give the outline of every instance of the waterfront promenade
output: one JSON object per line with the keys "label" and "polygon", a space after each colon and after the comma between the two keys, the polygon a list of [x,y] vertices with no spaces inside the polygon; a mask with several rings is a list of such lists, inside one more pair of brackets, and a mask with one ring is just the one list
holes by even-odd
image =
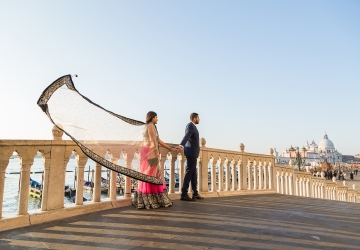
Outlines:
{"label": "waterfront promenade", "polygon": [[277,194],[265,194],[263,195],[248,195],[213,198],[209,198],[195,202],[183,202],[176,199],[172,208],[153,210],[137,210],[130,206],[97,212],[42,224],[6,231],[0,233],[0,249],[97,249],[256,249],[359,249],[360,241],[359,203],[344,202]]}

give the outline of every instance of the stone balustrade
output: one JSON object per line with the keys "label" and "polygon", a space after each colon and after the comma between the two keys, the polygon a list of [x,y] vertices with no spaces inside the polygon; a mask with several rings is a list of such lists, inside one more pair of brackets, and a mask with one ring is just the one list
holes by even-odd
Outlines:
{"label": "stone balustrade", "polygon": [[[137,181],[125,176],[120,176],[123,181],[124,196],[117,196],[117,173],[110,170],[108,183],[109,191],[108,198],[101,198],[101,176],[102,166],[96,164],[94,172],[94,187],[91,201],[83,201],[84,189],[84,178],[85,166],[88,159],[74,142],[62,139],[54,136],[54,140],[0,140],[0,231],[45,222],[96,211],[131,205],[131,194],[136,185]],[[198,190],[205,197],[223,196],[247,194],[272,193],[277,192],[283,194],[351,202],[360,202],[360,192],[337,184],[322,177],[313,177],[309,172],[298,172],[294,168],[276,165],[271,149],[269,155],[256,154],[245,152],[245,147],[241,143],[239,151],[233,151],[206,147],[206,141],[202,138],[200,154],[197,163]],[[161,167],[168,184],[168,191],[171,198],[178,200],[184,176],[186,164],[186,158],[183,152],[170,152],[161,147]],[[20,173],[18,207],[16,214],[2,214],[2,209],[4,193],[5,174],[10,158],[15,152],[20,161]],[[104,158],[117,164],[121,161],[121,165],[130,168],[134,159],[140,164],[139,148],[132,147],[131,150],[124,144],[109,141],[101,143],[102,152],[98,151]],[[41,209],[36,211],[28,209],[29,193],[29,183],[31,168],[33,164],[35,155],[41,157],[44,171],[41,205]],[[67,164],[71,155],[75,161],[77,177],[76,182],[75,204],[64,204],[64,190]]]}
{"label": "stone balustrade", "polygon": [[[109,192],[108,198],[101,198],[101,176],[102,166],[96,164],[94,174],[94,187],[91,201],[83,201],[84,187],[84,178],[85,166],[88,159],[73,141],[63,140],[57,133],[53,140],[0,140],[0,231],[64,218],[101,210],[131,205],[131,193],[137,181],[125,176],[120,177],[124,180],[124,196],[117,196],[117,172],[110,171]],[[261,193],[274,193],[273,183],[275,182],[273,167],[276,159],[271,155],[265,155],[248,153],[244,151],[244,145],[240,144],[240,151],[231,151],[206,147],[206,140],[202,139],[197,169],[198,189],[201,194],[206,197]],[[170,152],[160,147],[162,172],[168,177],[168,191],[171,198],[178,199],[182,184],[186,165],[186,158],[183,152]],[[10,158],[15,152],[20,161],[20,174],[18,208],[16,214],[3,214],[2,210],[4,192],[5,174]],[[28,206],[29,198],[29,184],[31,169],[35,155],[42,158],[44,173],[41,206],[40,210],[29,210]],[[121,161],[123,166],[130,167],[134,159],[140,160],[139,149],[125,150],[127,145],[122,145],[110,141],[101,143],[102,152],[96,152],[108,160],[117,163]],[[77,177],[75,186],[76,190],[75,204],[64,204],[64,192],[66,169],[70,156],[75,160]],[[164,172],[164,165],[169,168]]]}
{"label": "stone balustrade", "polygon": [[[88,159],[73,141],[63,140],[58,135],[54,136],[54,140],[0,140],[0,231],[32,224],[36,224],[95,211],[130,205],[132,188],[137,181],[123,175],[124,183],[124,193],[122,197],[117,196],[117,172],[110,171],[109,191],[108,198],[101,198],[101,173],[102,167],[97,163],[95,167],[93,195],[91,201],[83,201],[84,187],[84,172],[86,163]],[[263,155],[244,152],[244,145],[240,144],[240,151],[233,151],[210,148],[206,148],[206,140],[202,138],[200,154],[197,167],[198,187],[200,193],[205,196],[220,196],[269,192],[276,192],[273,188],[274,179],[273,168],[275,162],[273,155]],[[161,147],[161,165],[164,176],[168,176],[168,190],[170,197],[178,200],[186,165],[186,158],[183,152],[169,152]],[[18,207],[16,214],[3,214],[2,210],[4,192],[5,174],[10,158],[15,152],[20,161],[20,173]],[[34,162],[35,155],[42,158],[44,172],[41,202],[41,208],[36,210],[29,210],[28,206],[29,198],[29,184],[31,168]],[[125,151],[126,145],[117,145],[110,143],[102,142],[101,148],[105,149],[101,153],[107,160],[117,163],[121,160],[123,166],[130,167],[135,158],[140,165],[140,157],[139,150]],[[66,167],[70,157],[75,158],[76,172],[76,195],[74,204],[64,204],[64,190],[66,174]],[[168,168],[166,173],[164,169],[166,164]]]}
{"label": "stone balustrade", "polygon": [[340,186],[335,182],[327,180],[323,177],[318,177],[312,176],[310,172],[300,172],[291,167],[277,165],[274,167],[275,173],[276,187],[276,191],[281,194],[316,198],[334,200],[349,202],[360,202],[360,192],[356,191],[355,189],[351,189],[345,186]]}

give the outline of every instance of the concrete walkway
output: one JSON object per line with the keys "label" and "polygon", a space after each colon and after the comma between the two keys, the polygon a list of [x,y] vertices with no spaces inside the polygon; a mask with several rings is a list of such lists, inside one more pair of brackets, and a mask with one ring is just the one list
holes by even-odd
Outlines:
{"label": "concrete walkway", "polygon": [[137,210],[132,207],[128,207],[104,211],[53,222],[0,233],[0,249],[87,249],[153,249],[157,248],[170,249],[337,249],[360,249],[360,204],[290,196],[275,194],[257,195],[210,198],[190,203],[176,200],[173,207],[154,210]]}

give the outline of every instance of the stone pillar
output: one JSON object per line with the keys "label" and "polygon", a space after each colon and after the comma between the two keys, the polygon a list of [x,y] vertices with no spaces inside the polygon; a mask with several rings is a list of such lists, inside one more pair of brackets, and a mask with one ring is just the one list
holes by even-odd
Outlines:
{"label": "stone pillar", "polygon": [[276,181],[277,193],[280,193],[280,183],[279,172],[277,171],[276,177]]}
{"label": "stone pillar", "polygon": [[259,178],[259,189],[263,189],[263,180],[262,182],[263,178],[262,170],[263,166],[262,168],[262,163],[260,160],[259,165],[259,174],[258,172]]}
{"label": "stone pillar", "polygon": [[237,190],[236,189],[237,180],[236,171],[235,160],[232,158],[230,165],[231,165],[231,191]]}
{"label": "stone pillar", "polygon": [[[220,164],[219,166],[218,181],[219,184],[218,191],[223,191],[224,189],[224,185],[223,181],[224,177],[224,168],[223,164]],[[226,163],[225,161],[224,164]]]}
{"label": "stone pillar", "polygon": [[238,188],[236,189],[241,190],[242,188],[242,164],[241,159],[239,159],[237,165],[237,169],[238,175],[237,173],[238,181]]}
{"label": "stone pillar", "polygon": [[82,158],[81,160],[77,154],[74,156],[76,157],[77,171],[76,190],[76,195],[75,204],[78,205],[83,205],[83,197],[84,179],[84,171],[85,165],[87,161],[87,158]]}
{"label": "stone pillar", "polygon": [[293,177],[291,173],[289,176],[289,195],[293,195],[293,184],[294,186],[293,181]]}
{"label": "stone pillar", "polygon": [[249,159],[247,166],[246,165],[248,181],[247,180],[248,184],[247,182],[248,185],[247,189],[250,190],[252,189],[252,164]]}
{"label": "stone pillar", "polygon": [[303,194],[304,198],[306,195],[306,180],[307,179],[303,178],[303,183],[302,181],[303,188],[302,186]]}
{"label": "stone pillar", "polygon": [[171,152],[168,152],[167,157],[168,160],[170,164],[169,169],[169,194],[174,193],[175,193],[175,162],[176,158],[173,159]]}
{"label": "stone pillar", "polygon": [[254,166],[253,176],[254,184],[253,189],[256,190],[258,185],[258,165],[256,161],[254,161],[253,168]]}
{"label": "stone pillar", "polygon": [[199,190],[197,191],[203,192],[207,192],[209,191],[208,174],[209,176],[208,169],[208,161],[209,163],[208,152],[206,151],[202,151],[201,154],[201,158],[198,159],[199,172],[198,181],[199,179],[198,186]]}
{"label": "stone pillar", "polygon": [[310,181],[309,179],[306,179],[306,197],[310,197],[309,191]]}
{"label": "stone pillar", "polygon": [[186,158],[182,156],[181,153],[178,153],[177,158],[179,166],[179,191],[181,194],[181,189],[183,184],[184,176],[184,160],[185,162],[184,158]]}
{"label": "stone pillar", "polygon": [[1,161],[0,162],[0,219],[2,218],[2,214],[3,200],[4,189],[5,179],[5,173],[8,163],[9,162]]}
{"label": "stone pillar", "polygon": [[284,176],[282,172],[280,175],[280,193],[283,194],[284,194],[284,177],[283,179]]}
{"label": "stone pillar", "polygon": [[267,183],[268,176],[267,171],[267,164],[265,160],[263,167],[264,179],[264,189],[267,189],[268,186]]}
{"label": "stone pillar", "polygon": [[18,215],[23,215],[27,214],[28,210],[29,187],[30,175],[30,170],[32,163],[32,161],[24,161],[20,160],[21,163],[20,180],[19,198],[18,205]]}
{"label": "stone pillar", "polygon": [[225,185],[225,191],[229,191],[230,189],[230,165],[228,160],[226,156],[224,164],[226,172]]}
{"label": "stone pillar", "polygon": [[210,178],[211,178],[210,182],[211,186],[211,191],[209,192],[215,192],[216,190],[216,167],[214,163],[214,159],[211,155],[210,158],[209,162],[210,166]]}
{"label": "stone pillar", "polygon": [[96,163],[94,180],[94,184],[93,201],[96,202],[100,202],[101,200],[101,196],[100,198],[101,192],[101,176],[102,166],[100,164]]}
{"label": "stone pillar", "polygon": [[321,198],[324,199],[324,187],[322,183],[321,186]]}
{"label": "stone pillar", "polygon": [[110,183],[109,187],[110,199],[111,201],[115,201],[117,198],[117,177],[118,173],[114,171],[111,170],[110,173]]}
{"label": "stone pillar", "polygon": [[285,194],[288,195],[289,193],[289,189],[288,188],[289,184],[288,179],[288,173],[286,173],[285,176]]}
{"label": "stone pillar", "polygon": [[[125,177],[125,183],[124,198],[128,198],[131,197],[131,178],[127,176],[123,176]],[[123,152],[123,157],[125,164],[125,166],[123,167],[130,168],[131,168],[131,161],[128,157],[127,153]]]}
{"label": "stone pillar", "polygon": [[294,177],[296,178],[295,183],[295,195],[298,196],[299,196],[299,189],[298,188],[299,182],[298,178]]}
{"label": "stone pillar", "polygon": [[299,178],[299,196],[303,196],[303,188],[302,190],[303,186],[302,184],[303,182],[302,178]]}
{"label": "stone pillar", "polygon": [[272,187],[273,185],[272,186],[273,178],[274,178],[273,175],[272,166],[271,161],[268,166],[269,178],[269,189],[270,189],[274,188]]}
{"label": "stone pillar", "polygon": [[201,163],[200,158],[197,158],[197,167],[196,169],[197,173],[196,171],[197,175],[197,187],[198,193],[201,189],[202,181],[202,172],[201,174],[202,167]]}

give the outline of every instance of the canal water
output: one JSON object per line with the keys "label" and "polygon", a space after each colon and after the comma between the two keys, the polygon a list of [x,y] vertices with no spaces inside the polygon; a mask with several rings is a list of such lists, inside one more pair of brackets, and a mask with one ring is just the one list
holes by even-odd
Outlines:
{"label": "canal water", "polygon": [[[6,170],[5,181],[4,197],[3,202],[3,214],[16,213],[18,209],[19,186],[20,170],[20,162],[18,156],[12,156],[9,161],[9,164]],[[36,172],[43,172],[44,169],[41,156],[35,156],[34,163],[31,168],[30,178],[42,184],[42,173],[33,173]],[[66,179],[65,183],[74,189],[75,185],[75,159],[70,157],[66,170]],[[92,172],[95,168],[95,162],[90,159],[87,162],[85,169],[84,180],[86,181],[90,180],[91,181],[93,173]],[[29,196],[29,210],[40,210],[41,206],[41,199]],[[84,190],[84,197],[89,200],[93,199],[92,198],[92,192],[90,191]],[[72,204],[73,202],[69,196],[64,196],[64,204]],[[102,176],[104,178],[108,178],[108,174],[107,169],[103,167]],[[105,193],[101,193],[101,198],[107,198],[109,194]],[[121,193],[116,195],[122,195]]]}

